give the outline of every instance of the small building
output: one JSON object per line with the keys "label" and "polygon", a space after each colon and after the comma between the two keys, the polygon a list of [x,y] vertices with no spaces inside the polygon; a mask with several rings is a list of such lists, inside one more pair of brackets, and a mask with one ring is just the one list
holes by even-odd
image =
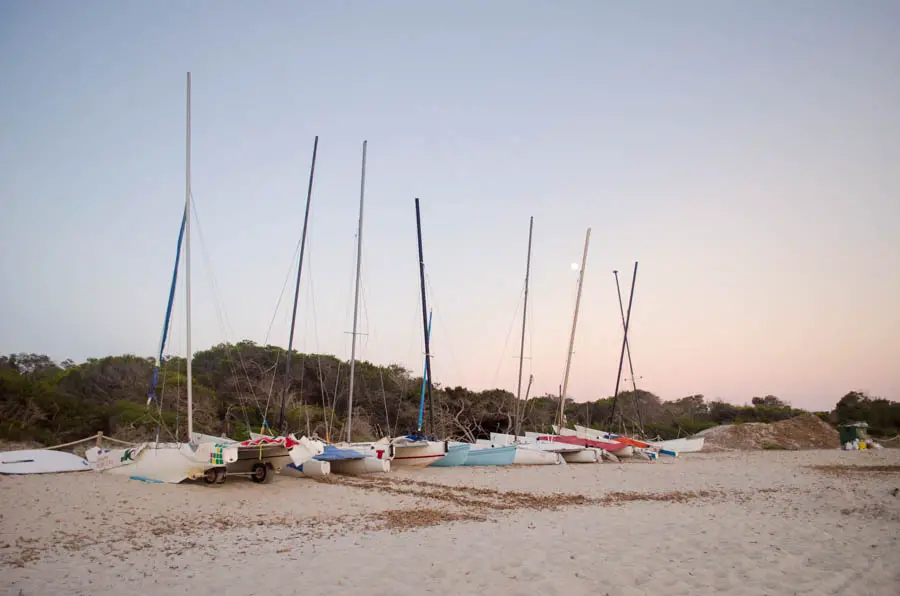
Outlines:
{"label": "small building", "polygon": [[868,439],[866,431],[869,425],[865,422],[854,422],[838,425],[839,435],[842,446],[848,442],[852,442],[857,439],[861,441]]}

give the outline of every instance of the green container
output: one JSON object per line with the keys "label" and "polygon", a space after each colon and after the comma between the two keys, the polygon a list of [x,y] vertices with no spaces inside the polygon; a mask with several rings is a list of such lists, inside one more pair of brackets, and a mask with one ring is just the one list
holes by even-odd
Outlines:
{"label": "green container", "polygon": [[840,441],[842,445],[848,442],[852,442],[857,439],[862,440],[866,438],[865,427],[865,423],[855,423],[838,426]]}

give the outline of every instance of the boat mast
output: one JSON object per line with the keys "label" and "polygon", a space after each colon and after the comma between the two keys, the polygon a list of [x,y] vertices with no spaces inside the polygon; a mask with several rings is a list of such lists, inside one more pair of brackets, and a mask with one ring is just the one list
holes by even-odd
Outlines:
{"label": "boat mast", "polygon": [[187,393],[186,397],[187,403],[187,442],[193,442],[192,397],[192,358],[191,325],[191,269],[190,246],[191,212],[191,73],[187,71],[186,116],[186,175],[185,220],[185,278],[186,312],[186,375]]}
{"label": "boat mast", "polygon": [[296,280],[292,314],[286,359],[278,428],[283,435],[285,432],[285,413],[286,399],[290,383],[291,360],[292,356],[292,344],[294,335],[301,277],[310,208],[315,166],[317,154],[318,136],[315,136],[312,158],[309,177],[304,220],[301,236],[299,262]]}
{"label": "boat mast", "polygon": [[579,273],[575,307],[565,370],[563,382],[560,394],[559,427],[561,428],[565,425],[564,414],[564,408],[572,354],[574,349],[574,343],[582,289],[586,265],[591,230],[590,226],[586,232],[585,241],[581,266]]}
{"label": "boat mast", "polygon": [[353,397],[355,374],[355,360],[358,312],[361,268],[361,258],[363,223],[366,162],[367,141],[364,139],[362,147],[362,158],[359,211],[359,217],[357,239],[357,255],[353,322],[351,346],[351,353],[347,431],[347,441],[351,442]]}
{"label": "boat mast", "polygon": [[629,302],[626,316],[624,322],[624,333],[622,345],[620,352],[620,358],[613,402],[607,422],[608,425],[611,425],[614,419],[616,411],[617,399],[619,390],[624,357],[627,344],[627,339],[635,285],[638,266],[638,262],[636,261],[634,267],[632,284],[630,292]]}
{"label": "boat mast", "polygon": [[[625,343],[626,351],[626,355],[629,367],[634,395],[636,411],[638,419],[639,428],[643,433],[643,422],[637,394],[636,379],[633,367],[633,363],[630,351],[630,343],[626,339]],[[626,321],[618,276],[618,271],[614,270],[621,319],[623,326],[623,330],[626,326]],[[632,286],[633,289],[636,279],[636,275],[633,275]]]}
{"label": "boat mast", "polygon": [[[423,415],[427,381],[427,375],[424,369],[427,364],[423,364],[423,379],[421,388],[419,410],[418,415],[417,434],[421,435],[423,423]],[[431,326],[432,322],[432,312],[429,312],[427,332],[427,337],[430,339]]]}
{"label": "boat mast", "polygon": [[517,390],[515,403],[513,426],[515,436],[518,436],[520,424],[519,415],[519,404],[521,399],[522,381],[523,366],[527,312],[530,271],[532,241],[533,227],[533,216],[530,217],[526,267],[524,297],[523,306],[522,329],[520,347]]}
{"label": "boat mast", "polygon": [[429,421],[431,434],[434,435],[435,431],[434,420],[434,411],[432,387],[432,377],[430,357],[428,310],[427,310],[423,251],[420,210],[419,198],[415,198],[417,232],[419,263],[422,310],[425,354],[425,373],[427,380],[426,388],[429,401]]}

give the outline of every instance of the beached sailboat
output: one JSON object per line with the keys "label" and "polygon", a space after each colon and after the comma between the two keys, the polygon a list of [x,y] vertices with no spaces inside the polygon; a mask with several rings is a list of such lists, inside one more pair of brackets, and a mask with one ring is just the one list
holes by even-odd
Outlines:
{"label": "beached sailboat", "polygon": [[256,483],[270,482],[273,478],[273,472],[278,473],[288,468],[296,468],[324,452],[324,443],[305,437],[298,438],[293,435],[275,437],[251,433],[251,438],[244,441],[237,441],[224,437],[217,437],[194,432],[192,436],[195,442],[211,442],[237,448],[237,459],[226,464],[226,474],[248,476]]}
{"label": "beached sailboat", "polygon": [[[385,472],[390,470],[390,459],[381,460],[356,450],[334,445],[329,445],[316,441],[321,447],[313,457],[301,464],[295,463],[286,465],[284,471],[285,475],[300,477],[324,477],[332,472],[343,474],[359,474],[371,472]],[[318,146],[318,136],[315,136],[308,185],[303,228],[302,230],[291,320],[285,364],[279,419],[279,428],[285,429],[285,411],[288,393],[291,383],[291,364],[293,352],[293,343],[307,233]],[[259,434],[250,432],[251,440],[272,439],[267,435]],[[363,148],[363,184],[365,175],[365,142]]]}
{"label": "beached sailboat", "polygon": [[186,163],[186,183],[185,204],[176,256],[175,268],[171,284],[159,355],[148,394],[148,404],[155,399],[154,393],[164,349],[175,289],[183,238],[185,259],[186,329],[187,425],[189,442],[149,442],[122,449],[103,449],[95,446],[86,451],[86,459],[94,470],[112,474],[125,475],[158,482],[177,483],[187,479],[203,477],[209,482],[224,482],[227,464],[238,460],[238,448],[211,442],[194,442],[192,434],[192,377],[190,263],[191,184],[190,177],[191,136],[190,131],[190,92],[191,74],[187,73]]}
{"label": "beached sailboat", "polygon": [[652,446],[662,449],[670,450],[679,453],[694,453],[702,451],[704,445],[705,437],[687,437],[667,440],[649,441]]}
{"label": "beached sailboat", "polygon": [[416,219],[423,329],[425,353],[424,377],[423,381],[425,390],[420,398],[419,421],[416,432],[408,435],[394,438],[391,442],[394,447],[393,465],[414,468],[426,467],[445,457],[449,450],[449,442],[430,439],[423,434],[424,399],[426,394],[429,402],[429,422],[431,434],[435,432],[430,349],[430,322],[426,296],[421,219],[419,199],[415,198]]}
{"label": "beached sailboat", "polygon": [[448,446],[448,450],[445,456],[437,461],[433,462],[430,466],[437,467],[452,467],[464,465],[473,444],[461,442],[449,442]]}
{"label": "beached sailboat", "polygon": [[478,442],[472,445],[466,460],[463,465],[468,466],[505,466],[514,464],[517,447],[514,445],[502,446],[495,446],[488,442]]}
{"label": "beached sailboat", "polygon": [[516,445],[516,454],[513,464],[518,465],[557,465],[566,463],[564,452],[573,453],[583,450],[576,446],[572,446],[547,442],[539,443],[535,440],[527,437],[501,433],[491,433],[489,443],[493,446]]}
{"label": "beached sailboat", "polygon": [[[422,468],[427,466],[444,457],[449,449],[446,441],[433,441],[421,435],[421,426],[415,434],[390,438],[385,438],[372,442],[352,442],[352,404],[355,380],[356,344],[361,266],[367,141],[363,141],[363,150],[359,216],[357,239],[357,251],[353,325],[351,344],[350,381],[348,404],[347,441],[346,447],[374,457],[379,460],[391,460],[390,467]],[[423,319],[427,318],[424,289],[424,265],[422,261],[422,246],[418,199],[416,199],[417,224],[419,243],[420,269],[422,278]],[[428,351],[427,321],[425,325],[426,347],[426,376],[430,371],[430,361]],[[430,375],[428,389],[430,397]]]}
{"label": "beached sailboat", "polygon": [[[585,438],[621,442],[632,446],[636,449],[650,449],[657,450],[660,454],[675,457],[682,451],[679,448],[687,443],[687,441],[697,439],[678,439],[667,441],[643,441],[598,430],[576,425],[574,431],[567,429],[558,429],[561,434],[573,433],[577,436]],[[702,436],[700,446],[702,447]]]}

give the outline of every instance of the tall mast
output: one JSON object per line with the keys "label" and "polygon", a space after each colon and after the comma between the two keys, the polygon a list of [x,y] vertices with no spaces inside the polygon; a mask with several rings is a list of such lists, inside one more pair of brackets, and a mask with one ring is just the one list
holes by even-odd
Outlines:
{"label": "tall mast", "polygon": [[[417,434],[421,435],[423,423],[424,404],[426,392],[426,386],[428,381],[426,372],[423,369],[423,379],[421,389],[417,428]],[[427,337],[430,339],[431,326],[432,322],[432,312],[429,311],[427,333]]]}
{"label": "tall mast", "polygon": [[435,432],[434,419],[434,407],[433,403],[431,363],[430,361],[429,326],[425,284],[424,264],[419,197],[415,198],[417,232],[419,263],[422,310],[425,354],[425,372],[427,380],[426,388],[429,401],[429,423],[432,436]]}
{"label": "tall mast", "polygon": [[361,268],[362,237],[363,225],[366,161],[367,141],[363,140],[362,149],[362,158],[359,213],[359,218],[357,240],[357,257],[353,322],[351,346],[351,359],[349,389],[347,435],[347,441],[351,442],[353,397],[355,376],[355,360],[358,312]]}
{"label": "tall mast", "polygon": [[514,412],[514,433],[517,437],[520,424],[519,417],[519,403],[521,399],[522,380],[527,312],[530,269],[533,226],[533,216],[530,217],[525,282],[521,338],[518,374],[518,380],[516,398]]}
{"label": "tall mast", "polygon": [[624,333],[622,345],[620,352],[620,359],[618,367],[618,372],[613,402],[608,419],[607,424],[612,424],[616,412],[617,398],[619,390],[624,357],[627,344],[627,340],[634,292],[638,265],[636,260],[634,267],[632,283],[626,317],[624,323]]}
{"label": "tall mast", "polygon": [[[643,432],[643,422],[637,394],[636,379],[633,367],[633,361],[630,352],[630,342],[628,342],[626,336],[625,341],[626,356],[628,363],[634,395],[635,405],[638,418],[639,429]],[[626,327],[626,321],[619,281],[618,276],[618,271],[614,271],[621,319],[624,330]],[[632,289],[636,280],[636,273],[632,281]]]}
{"label": "tall mast", "polygon": [[581,266],[579,273],[575,307],[565,370],[563,382],[560,395],[560,407],[558,419],[560,427],[564,426],[564,408],[572,355],[574,348],[574,343],[584,277],[590,238],[591,228],[589,227],[586,232],[585,241]]}
{"label": "tall mast", "polygon": [[290,376],[292,352],[292,345],[295,327],[302,268],[310,209],[318,142],[318,136],[315,136],[312,158],[309,177],[304,220],[301,237],[299,261],[295,289],[293,307],[285,366],[284,378],[278,428],[283,435],[285,432],[285,411],[286,399],[290,383]]}
{"label": "tall mast", "polygon": [[187,442],[193,442],[192,397],[192,353],[191,330],[191,264],[190,241],[191,219],[191,73],[187,71],[186,116],[186,170],[185,225],[185,281],[186,303],[186,368],[187,400]]}

